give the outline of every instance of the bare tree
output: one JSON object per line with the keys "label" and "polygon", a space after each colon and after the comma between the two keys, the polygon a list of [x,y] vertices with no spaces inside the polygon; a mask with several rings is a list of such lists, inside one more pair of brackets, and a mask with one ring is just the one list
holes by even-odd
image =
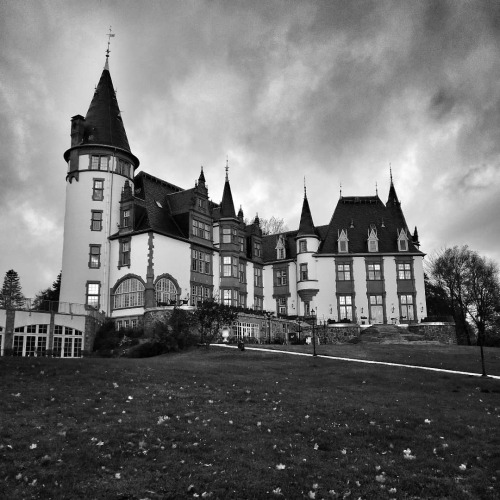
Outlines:
{"label": "bare tree", "polygon": [[282,233],[288,231],[288,227],[287,227],[283,218],[277,218],[273,216],[269,219],[260,219],[260,226],[262,230],[263,235],[269,235]]}
{"label": "bare tree", "polygon": [[480,256],[477,252],[472,251],[466,246],[447,248],[431,259],[429,264],[430,278],[445,291],[452,309],[460,321],[465,327],[468,344],[471,345],[471,340],[468,325],[468,320],[477,328],[477,342],[481,350],[482,374],[486,376],[483,349],[487,327],[494,322],[500,299],[500,291],[499,272],[497,264]]}

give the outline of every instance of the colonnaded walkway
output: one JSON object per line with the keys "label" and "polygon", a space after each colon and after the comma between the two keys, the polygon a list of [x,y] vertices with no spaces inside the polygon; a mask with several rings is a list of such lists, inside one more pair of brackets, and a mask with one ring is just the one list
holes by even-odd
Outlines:
{"label": "colonnaded walkway", "polygon": [[[453,374],[470,376],[483,377],[480,373],[467,372],[429,367],[411,365],[378,361],[365,360],[361,359],[338,357],[334,356],[317,354],[316,357],[325,359],[359,363],[381,365],[396,367],[408,368]],[[258,347],[251,347],[245,346],[245,350],[252,350],[273,353],[280,353],[299,356],[314,356],[310,353],[304,353],[275,349],[269,349]],[[220,344],[212,344],[210,346],[237,349],[238,345]],[[488,378],[500,380],[500,376],[494,375],[488,375]]]}

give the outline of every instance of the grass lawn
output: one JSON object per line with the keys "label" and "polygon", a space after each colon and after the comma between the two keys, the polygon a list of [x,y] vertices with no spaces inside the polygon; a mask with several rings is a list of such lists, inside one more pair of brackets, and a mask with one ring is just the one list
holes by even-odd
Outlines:
{"label": "grass lawn", "polygon": [[[500,380],[271,353],[213,347],[149,359],[87,359],[0,358],[0,498],[102,499],[255,498],[349,498],[358,499],[399,498],[500,499]],[[332,346],[332,355],[382,357],[384,361],[404,362],[409,355],[413,364],[429,364],[467,371],[478,371],[477,359],[470,348],[385,345],[371,346]],[[498,372],[498,350],[487,350],[490,373]]]}

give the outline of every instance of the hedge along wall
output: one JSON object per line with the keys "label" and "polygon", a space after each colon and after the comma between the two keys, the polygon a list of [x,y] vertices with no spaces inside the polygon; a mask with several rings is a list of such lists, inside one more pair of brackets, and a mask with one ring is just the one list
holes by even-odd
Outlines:
{"label": "hedge along wall", "polygon": [[408,325],[408,331],[415,334],[424,336],[424,340],[437,341],[446,344],[457,344],[457,338],[455,324],[453,323],[439,323],[421,323]]}
{"label": "hedge along wall", "polygon": [[172,308],[167,309],[163,307],[147,309],[145,310],[143,318],[144,334],[147,338],[152,336],[154,324],[157,322],[168,322],[169,319],[172,313]]}
{"label": "hedge along wall", "polygon": [[320,344],[335,344],[348,342],[355,338],[358,338],[360,334],[360,328],[358,325],[345,323],[346,324],[339,323],[326,326],[327,327],[321,326],[315,327],[315,332]]}

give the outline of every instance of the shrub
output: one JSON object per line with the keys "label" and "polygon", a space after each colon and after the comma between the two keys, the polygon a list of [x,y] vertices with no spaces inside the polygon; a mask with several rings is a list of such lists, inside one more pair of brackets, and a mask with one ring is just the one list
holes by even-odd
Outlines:
{"label": "shrub", "polygon": [[146,342],[139,344],[134,347],[130,349],[125,353],[125,357],[134,358],[142,358],[153,357],[164,353],[165,352],[163,344],[159,342],[155,341]]}

